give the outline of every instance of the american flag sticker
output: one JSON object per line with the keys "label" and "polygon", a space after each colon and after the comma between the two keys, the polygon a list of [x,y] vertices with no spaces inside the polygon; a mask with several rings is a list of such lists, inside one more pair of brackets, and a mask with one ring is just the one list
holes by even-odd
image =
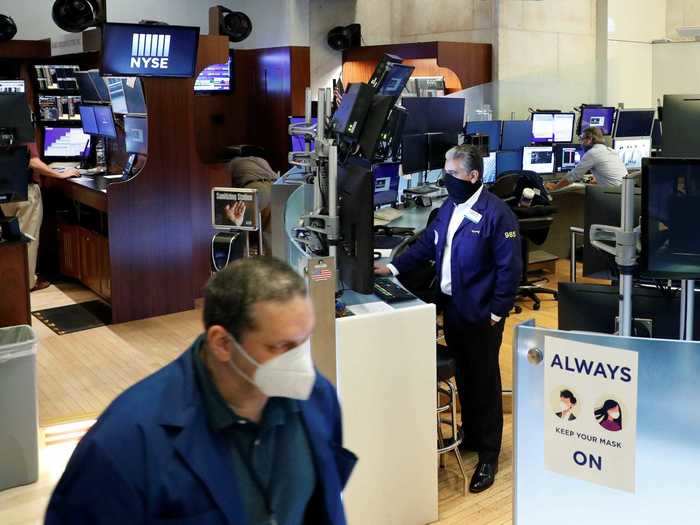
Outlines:
{"label": "american flag sticker", "polygon": [[332,278],[332,272],[328,265],[324,262],[320,262],[311,268],[311,280],[317,282],[326,281]]}

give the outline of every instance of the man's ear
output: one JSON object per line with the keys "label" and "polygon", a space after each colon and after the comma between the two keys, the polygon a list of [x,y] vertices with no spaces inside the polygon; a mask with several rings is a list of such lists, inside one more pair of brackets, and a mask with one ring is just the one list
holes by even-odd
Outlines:
{"label": "man's ear", "polygon": [[474,183],[478,182],[480,178],[479,172],[476,170],[472,170],[469,172],[470,180],[473,184]]}
{"label": "man's ear", "polygon": [[221,362],[228,362],[231,358],[232,345],[231,341],[232,337],[228,331],[223,326],[217,325],[213,325],[207,329],[206,337],[207,341],[207,347],[212,357]]}

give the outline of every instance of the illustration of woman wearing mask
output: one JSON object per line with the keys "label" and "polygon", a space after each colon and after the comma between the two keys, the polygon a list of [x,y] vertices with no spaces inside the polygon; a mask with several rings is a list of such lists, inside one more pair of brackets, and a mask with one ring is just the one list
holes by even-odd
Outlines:
{"label": "illustration of woman wearing mask", "polygon": [[612,432],[616,432],[622,430],[622,419],[621,408],[617,402],[609,399],[605,401],[602,407],[595,410],[594,414],[600,425],[607,430]]}
{"label": "illustration of woman wearing mask", "polygon": [[576,405],[577,401],[573,393],[569,390],[562,390],[560,393],[560,411],[555,414],[558,417],[567,421],[573,421],[577,418],[573,413],[574,409]]}

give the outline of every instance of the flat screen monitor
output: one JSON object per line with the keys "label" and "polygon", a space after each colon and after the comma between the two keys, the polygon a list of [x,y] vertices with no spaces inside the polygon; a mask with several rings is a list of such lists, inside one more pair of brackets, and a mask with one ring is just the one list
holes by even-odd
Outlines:
{"label": "flat screen monitor", "polygon": [[231,91],[232,67],[232,61],[230,56],[226,63],[218,64],[213,64],[207,67],[200,72],[195,81],[194,90],[197,93],[225,93]]}
{"label": "flat screen monitor", "polygon": [[38,86],[40,90],[78,90],[78,85],[76,79],[76,74],[80,68],[76,65],[35,65],[35,70]]}
{"label": "flat screen monitor", "polygon": [[428,165],[426,169],[430,170],[443,169],[446,161],[445,156],[448,150],[449,150],[458,144],[459,137],[457,133],[432,133],[427,135],[428,141]]}
{"label": "flat screen monitor", "polygon": [[65,159],[78,160],[87,148],[90,140],[90,136],[83,132],[82,128],[52,127],[43,127],[43,134],[44,143],[43,148],[43,155],[45,159]]}
{"label": "flat screen monitor", "polygon": [[384,76],[378,88],[378,92],[379,94],[398,98],[402,93],[409,79],[415,68],[414,67],[400,64],[392,64]]}
{"label": "flat screen monitor", "polygon": [[667,279],[700,279],[700,235],[698,235],[696,218],[700,209],[700,159],[662,158],[647,158],[642,161],[642,245],[641,268],[644,273],[652,277]]}
{"label": "flat screen monitor", "polygon": [[574,144],[558,144],[554,146],[554,153],[555,159],[554,172],[559,173],[572,171],[580,161],[583,154],[583,151],[580,145]]}
{"label": "flat screen monitor", "polygon": [[415,135],[403,135],[401,143],[401,158],[402,170],[404,174],[409,174],[421,172],[428,169],[428,143],[426,134],[417,134]]}
{"label": "flat screen monitor", "polygon": [[[291,152],[301,152],[305,151],[305,141],[303,137],[299,136],[290,136],[291,142]],[[290,116],[289,119],[289,124],[300,124],[306,122],[305,117],[299,116]],[[315,147],[315,143],[311,141],[310,147],[310,151],[314,151]],[[317,125],[317,117],[312,117],[312,123]]]}
{"label": "flat screen monitor", "polygon": [[140,79],[135,77],[110,77],[105,79],[113,112],[119,114],[146,114],[146,109],[145,100]]}
{"label": "flat screen monitor", "polygon": [[377,207],[385,205],[392,205],[398,202],[399,184],[400,181],[399,170],[400,163],[391,162],[378,164],[373,166],[374,184],[374,206]]}
{"label": "flat screen monitor", "polygon": [[4,203],[26,201],[28,196],[28,185],[30,177],[28,173],[29,167],[29,153],[27,147],[20,147],[18,148],[0,149],[0,204]]}
{"label": "flat screen monitor", "polygon": [[509,171],[522,170],[522,151],[500,151],[496,153],[496,178]]}
{"label": "flat screen monitor", "polygon": [[445,95],[445,89],[446,89],[444,77],[440,76],[426,77],[417,77],[413,76],[414,81],[414,92],[415,96],[424,97],[440,97]]}
{"label": "flat screen monitor", "polygon": [[652,134],[652,145],[653,149],[658,150],[662,149],[662,122],[658,119],[654,119]]}
{"label": "flat screen monitor", "polygon": [[620,159],[628,170],[637,170],[641,169],[642,159],[647,158],[651,156],[651,137],[641,137],[637,138],[619,138],[615,139],[614,148]]}
{"label": "flat screen monitor", "polygon": [[615,138],[643,137],[647,137],[651,136],[653,130],[654,118],[656,111],[652,108],[647,109],[623,109],[618,112],[615,133]]}
{"label": "flat screen monitor", "polygon": [[80,106],[80,112],[82,124],[82,128],[84,133],[90,135],[99,135],[95,112],[95,107],[91,105],[84,104]]}
{"label": "flat screen monitor", "polygon": [[501,131],[502,121],[496,120],[490,121],[478,121],[468,122],[465,129],[466,134],[477,134],[487,135],[489,138],[489,151],[497,151],[500,149],[501,139]]}
{"label": "flat screen monitor", "polygon": [[116,138],[116,131],[113,113],[111,108],[108,106],[94,106],[94,111],[99,135],[112,139]]}
{"label": "flat screen monitor", "polygon": [[574,113],[563,113],[537,112],[532,114],[532,143],[571,143],[573,139],[575,117]]}
{"label": "flat screen monitor", "polygon": [[340,277],[345,286],[359,293],[368,294],[373,291],[373,244],[374,232],[373,228],[374,210],[374,175],[367,165],[346,164],[338,167],[338,186],[340,230],[342,239],[338,242],[338,262]]}
{"label": "flat screen monitor", "polygon": [[612,134],[615,117],[616,109],[612,107],[583,106],[581,112],[581,116],[579,124],[579,131],[582,131],[590,127],[600,128],[603,134],[607,136]]}
{"label": "flat screen monitor", "polygon": [[554,156],[552,146],[530,146],[523,149],[522,162],[522,169],[528,171],[532,171],[539,174],[544,174],[553,173],[554,169]]}
{"label": "flat screen monitor", "polygon": [[497,155],[496,151],[489,154],[489,155],[482,158],[483,162],[483,170],[482,179],[484,184],[493,184],[496,180],[497,176],[496,171]]}
{"label": "flat screen monitor", "polygon": [[501,149],[510,151],[514,150],[518,150],[531,144],[532,134],[532,120],[513,120],[511,121],[503,121]]}
{"label": "flat screen monitor", "polygon": [[663,105],[663,120],[662,149],[664,157],[679,157],[683,158],[694,157],[700,157],[700,134],[694,131],[700,129],[700,95],[665,95]]}
{"label": "flat screen monitor", "polygon": [[25,89],[25,84],[23,80],[0,80],[0,93],[24,93]]}
{"label": "flat screen monitor", "polygon": [[81,104],[81,97],[77,96],[67,96],[39,95],[38,99],[39,107],[39,120],[44,121],[74,120],[79,121],[81,117],[80,116],[79,108]]}
{"label": "flat screen monitor", "polygon": [[133,153],[142,155],[146,155],[148,151],[148,124],[146,116],[125,115],[124,120],[124,127],[126,150],[127,153]]}
{"label": "flat screen monitor", "polygon": [[404,129],[404,135],[437,132],[459,133],[463,131],[464,125],[464,115],[465,99],[454,97],[404,97],[401,104],[406,108],[408,115]]}
{"label": "flat screen monitor", "polygon": [[102,65],[101,70],[103,75],[154,77],[181,77],[188,78],[194,76],[199,37],[199,27],[172,26],[113,23],[104,23],[102,27]]}
{"label": "flat screen monitor", "polygon": [[24,93],[2,93],[0,96],[0,128],[8,128],[14,130],[15,143],[22,144],[33,142],[35,141],[33,124],[32,124],[30,111]]}
{"label": "flat screen monitor", "polygon": [[77,71],[75,75],[82,100],[89,103],[109,103],[110,99],[108,90],[104,80],[97,69],[87,71]]}

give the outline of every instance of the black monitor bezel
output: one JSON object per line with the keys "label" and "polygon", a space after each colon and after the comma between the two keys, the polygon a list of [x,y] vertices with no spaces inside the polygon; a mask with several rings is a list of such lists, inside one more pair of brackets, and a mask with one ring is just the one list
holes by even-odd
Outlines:
{"label": "black monitor bezel", "polygon": [[651,157],[642,159],[642,167],[641,171],[642,183],[641,231],[640,239],[641,243],[641,251],[639,259],[640,266],[640,270],[646,277],[664,279],[696,280],[700,278],[700,270],[696,273],[684,273],[653,270],[649,270],[649,216],[648,212],[649,206],[650,173],[649,172],[650,165],[695,165],[700,172],[700,158],[681,158]]}
{"label": "black monitor bezel", "polygon": [[[82,128],[78,126],[72,126],[59,125],[55,126],[41,126],[41,156],[43,160],[51,162],[70,161],[79,161],[82,157],[82,150],[80,154],[73,156],[48,156],[45,154],[46,148],[46,141],[45,137],[47,128],[80,129],[82,132]],[[90,137],[94,136],[88,134],[83,131],[84,134]]]}
{"label": "black monitor bezel", "polygon": [[[656,120],[656,110],[653,108],[623,108],[617,110],[615,121],[615,127],[613,131],[612,137],[615,139],[620,138],[634,138],[641,137],[652,136],[654,128],[654,123]],[[633,135],[622,137],[618,137],[618,129],[621,115],[624,113],[630,113],[632,112],[652,112],[653,115],[652,120],[648,135],[643,134],[641,135]]]}
{"label": "black monitor bezel", "polygon": [[576,129],[576,116],[575,112],[545,111],[535,111],[531,113],[530,120],[534,122],[534,116],[538,114],[553,115],[553,116],[570,115],[572,118],[572,129],[571,136],[569,140],[558,141],[554,140],[550,141],[538,142],[535,139],[534,134],[531,134],[531,146],[546,145],[551,145],[565,143],[569,143],[573,142]]}

